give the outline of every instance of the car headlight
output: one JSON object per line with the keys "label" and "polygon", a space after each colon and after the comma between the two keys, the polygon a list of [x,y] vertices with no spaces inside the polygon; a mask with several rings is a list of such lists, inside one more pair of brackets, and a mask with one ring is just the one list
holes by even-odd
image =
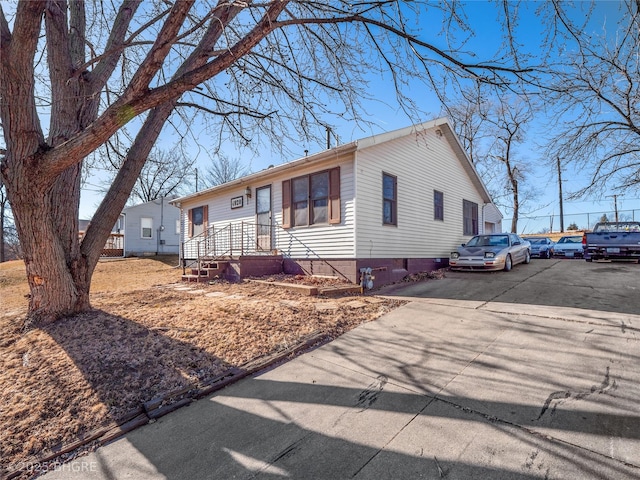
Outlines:
{"label": "car headlight", "polygon": [[452,259],[458,259],[459,257],[460,256],[458,252],[451,252],[450,257]]}
{"label": "car headlight", "polygon": [[485,258],[495,258],[495,256],[496,256],[494,252],[485,252],[484,257]]}

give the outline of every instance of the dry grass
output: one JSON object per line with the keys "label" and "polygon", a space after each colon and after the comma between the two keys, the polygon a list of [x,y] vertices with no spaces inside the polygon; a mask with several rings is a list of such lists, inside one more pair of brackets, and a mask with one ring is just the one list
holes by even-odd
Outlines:
{"label": "dry grass", "polygon": [[354,309],[351,297],[334,299],[337,309],[331,310],[317,309],[315,304],[328,299],[308,297],[274,287],[250,283],[198,285],[202,292],[178,290],[181,270],[173,268],[177,263],[176,257],[147,258],[100,262],[96,270],[91,290],[93,310],[85,314],[63,319],[49,327],[22,333],[22,324],[27,305],[24,266],[21,262],[0,263],[0,296],[4,310],[0,315],[0,347],[3,353],[0,362],[0,477],[28,459],[55,448],[57,444],[70,442],[92,430],[118,420],[143,403],[166,393],[215,377],[230,368],[288,347],[310,333],[319,331],[333,338],[394,308],[399,302],[377,299]]}

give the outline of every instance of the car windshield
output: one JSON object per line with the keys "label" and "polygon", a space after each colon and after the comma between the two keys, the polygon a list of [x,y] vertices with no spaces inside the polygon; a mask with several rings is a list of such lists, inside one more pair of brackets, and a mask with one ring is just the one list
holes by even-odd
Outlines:
{"label": "car windshield", "polygon": [[527,240],[532,244],[544,244],[546,243],[545,239],[541,238],[525,238],[525,240]]}
{"label": "car windshield", "polygon": [[617,223],[600,223],[595,226],[594,232],[636,232],[640,231],[640,225],[636,222],[621,222]]}
{"label": "car windshield", "polygon": [[562,237],[559,241],[558,243],[582,243],[582,237],[580,236],[572,236],[570,237]]}
{"label": "car windshield", "polygon": [[471,247],[477,247],[498,246],[505,247],[509,245],[508,235],[480,235],[482,236],[477,236],[470,239],[466,246]]}

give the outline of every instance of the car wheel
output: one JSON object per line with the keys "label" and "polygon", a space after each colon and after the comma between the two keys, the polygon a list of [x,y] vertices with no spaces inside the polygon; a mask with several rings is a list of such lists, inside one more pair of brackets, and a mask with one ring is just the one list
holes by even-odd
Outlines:
{"label": "car wheel", "polygon": [[511,270],[512,266],[512,261],[511,256],[512,255],[508,254],[505,260],[504,271],[508,272],[509,271]]}
{"label": "car wheel", "polygon": [[529,264],[531,260],[531,256],[529,250],[526,250],[524,263],[527,264]]}

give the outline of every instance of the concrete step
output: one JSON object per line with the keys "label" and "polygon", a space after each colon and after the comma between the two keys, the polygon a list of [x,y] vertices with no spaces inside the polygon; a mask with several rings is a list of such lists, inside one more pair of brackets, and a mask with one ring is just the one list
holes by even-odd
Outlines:
{"label": "concrete step", "polygon": [[187,274],[185,274],[181,276],[181,280],[184,282],[203,282],[209,279],[207,277],[203,277],[199,275]]}

